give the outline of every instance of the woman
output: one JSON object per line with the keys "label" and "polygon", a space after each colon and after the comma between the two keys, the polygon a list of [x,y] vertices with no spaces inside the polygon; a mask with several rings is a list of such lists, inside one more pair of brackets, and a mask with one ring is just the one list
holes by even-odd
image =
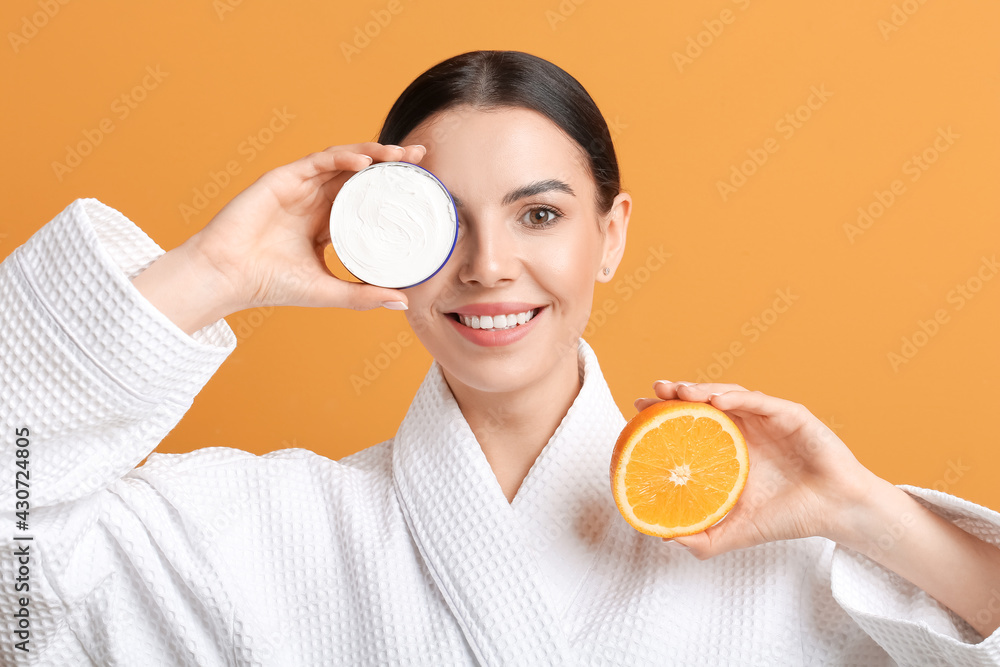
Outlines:
{"label": "woman", "polygon": [[[585,89],[558,67],[525,53],[485,51],[458,55],[421,74],[396,101],[376,142],[330,148],[269,172],[226,205],[204,229],[166,254],[120,213],[92,200],[77,200],[0,265],[0,360],[4,381],[4,433],[22,435],[31,473],[30,540],[4,549],[5,573],[12,572],[28,543],[31,599],[25,604],[6,582],[1,603],[11,637],[19,630],[18,609],[30,609],[30,654],[4,643],[4,661],[70,664],[877,664],[1000,664],[995,628],[1000,624],[1000,521],[994,512],[939,492],[891,485],[863,468],[839,439],[801,405],[733,385],[660,382],[636,407],[671,398],[710,402],[730,414],[747,437],[753,463],[743,499],[720,525],[667,544],[632,530],[617,513],[607,481],[611,448],[623,424],[592,349],[580,338],[590,312],[594,281],[610,281],[624,251],[632,198],[620,189],[617,163],[606,124]],[[299,449],[256,457],[232,448],[207,448],[183,455],[150,455],[236,344],[223,315],[263,305],[400,309],[435,360],[394,438],[336,462]],[[419,162],[438,176],[457,200],[461,232],[452,258],[434,278],[404,291],[354,284],[332,278],[322,261],[330,204],[349,175],[375,161]],[[470,317],[522,313],[527,321],[501,331],[473,330]],[[12,491],[4,489],[3,511],[16,506]]]}

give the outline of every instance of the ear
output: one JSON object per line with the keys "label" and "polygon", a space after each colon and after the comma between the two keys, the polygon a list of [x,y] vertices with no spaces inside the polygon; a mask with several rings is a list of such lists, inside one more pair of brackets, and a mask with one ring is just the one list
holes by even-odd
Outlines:
{"label": "ear", "polygon": [[[607,216],[606,227],[603,244],[602,260],[597,269],[596,279],[601,282],[610,282],[615,273],[624,253],[628,223],[630,218],[632,201],[631,197],[628,193],[622,192],[617,195]],[[605,266],[611,270],[605,275],[604,270]]]}

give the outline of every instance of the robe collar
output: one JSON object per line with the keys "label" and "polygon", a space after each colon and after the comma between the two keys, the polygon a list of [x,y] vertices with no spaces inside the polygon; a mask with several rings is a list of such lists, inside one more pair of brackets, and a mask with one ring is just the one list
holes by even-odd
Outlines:
{"label": "robe collar", "polygon": [[577,351],[584,382],[580,392],[527,475],[512,503],[508,502],[480,446],[454,398],[436,361],[432,364],[394,438],[392,467],[396,495],[414,540],[432,576],[481,664],[531,664],[564,665],[576,664],[563,615],[597,555],[600,543],[617,513],[610,491],[609,466],[613,444],[625,422],[611,395],[592,349],[580,338]]}

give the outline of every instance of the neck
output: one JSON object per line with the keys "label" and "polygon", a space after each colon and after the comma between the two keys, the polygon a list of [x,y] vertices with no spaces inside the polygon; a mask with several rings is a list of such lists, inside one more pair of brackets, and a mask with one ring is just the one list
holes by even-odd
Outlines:
{"label": "neck", "polygon": [[533,383],[509,392],[488,392],[465,385],[445,371],[445,378],[465,418],[479,442],[508,502],[512,501],[531,467],[560,424],[581,389],[578,355],[573,351],[562,356],[556,368]]}

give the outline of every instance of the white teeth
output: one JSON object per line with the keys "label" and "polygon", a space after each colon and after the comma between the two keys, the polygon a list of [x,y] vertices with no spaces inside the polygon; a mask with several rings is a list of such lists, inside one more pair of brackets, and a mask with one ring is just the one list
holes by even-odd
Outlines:
{"label": "white teeth", "polygon": [[489,316],[469,316],[459,315],[460,321],[467,326],[474,329],[488,329],[495,330],[508,329],[523,324],[531,320],[537,312],[537,308],[529,311],[513,314]]}

